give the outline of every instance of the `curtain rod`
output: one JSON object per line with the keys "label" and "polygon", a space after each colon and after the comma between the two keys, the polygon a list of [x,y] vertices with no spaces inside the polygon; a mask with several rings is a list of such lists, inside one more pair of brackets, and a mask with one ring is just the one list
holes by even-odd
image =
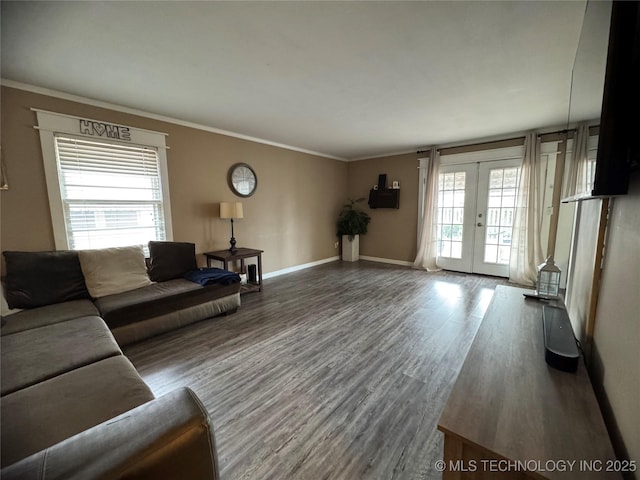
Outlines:
{"label": "curtain rod", "polygon": [[[466,148],[479,147],[494,144],[505,143],[519,141],[524,141],[525,136],[520,136],[499,140],[491,141],[448,147],[436,148],[440,152],[452,149]],[[559,135],[567,134],[568,138],[572,138],[574,133],[576,132],[576,129],[566,129],[564,130],[556,131],[537,135],[542,139],[549,138],[553,138]],[[595,135],[599,133],[599,125],[589,127],[589,135]],[[430,149],[428,150],[419,150],[415,153],[420,154],[430,153]]]}
{"label": "curtain rod", "polygon": [[[513,142],[518,141],[524,141],[525,136],[519,136],[505,139],[483,142],[459,145],[455,146],[447,147],[437,148],[438,151],[445,151],[449,149],[480,147],[485,145],[503,143]],[[564,131],[552,132],[544,135],[553,135],[565,133],[569,133],[569,130],[562,130]],[[417,151],[418,154],[429,153],[431,149],[427,150],[421,150]],[[543,135],[538,135],[540,139]]]}

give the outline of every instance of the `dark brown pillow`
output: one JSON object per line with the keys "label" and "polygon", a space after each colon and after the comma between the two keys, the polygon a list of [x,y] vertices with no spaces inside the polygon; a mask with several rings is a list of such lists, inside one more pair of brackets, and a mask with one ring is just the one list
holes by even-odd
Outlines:
{"label": "dark brown pillow", "polygon": [[10,308],[32,308],[84,298],[90,298],[86,288],[77,252],[73,251],[25,252],[5,251],[4,255],[6,263],[5,291],[7,303]]}
{"label": "dark brown pillow", "polygon": [[197,268],[197,264],[195,254],[195,244],[186,242],[172,242],[150,241],[149,246],[150,257],[148,270],[149,278],[155,282],[159,282],[177,278],[182,278],[184,274]]}

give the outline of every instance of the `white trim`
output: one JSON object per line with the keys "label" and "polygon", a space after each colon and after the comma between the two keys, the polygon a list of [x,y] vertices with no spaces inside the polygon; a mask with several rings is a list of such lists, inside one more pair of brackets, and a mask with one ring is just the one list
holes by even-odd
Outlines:
{"label": "white trim", "polygon": [[392,264],[397,265],[413,267],[413,262],[404,261],[377,257],[366,256],[360,255],[360,259],[365,260],[382,263]]}
{"label": "white trim", "polygon": [[[77,135],[80,131],[79,122],[82,118],[41,110],[35,110],[37,117],[39,134],[43,157],[43,162],[53,229],[55,248],[59,250],[65,250],[69,248],[62,196],[60,189],[60,179],[56,157],[54,133],[62,133]],[[165,139],[166,134],[130,127],[131,141],[140,142],[157,149],[161,180],[161,189],[163,205],[165,235],[167,241],[172,241],[173,237],[170,196]],[[127,141],[117,141],[100,137],[90,137],[96,140],[104,141],[109,140],[113,143],[125,145],[132,144]]]}
{"label": "white trim", "polygon": [[303,264],[285,268],[283,269],[270,272],[264,274],[262,279],[267,279],[294,272],[327,263],[337,261],[341,258],[339,256],[335,256],[320,260]]}
{"label": "white trim", "polygon": [[56,160],[54,134],[53,131],[45,130],[40,130],[39,135],[43,158],[43,162],[48,195],[51,218],[53,228],[54,242],[56,250],[68,250],[68,243],[62,198],[59,186],[59,174]]}
{"label": "white trim", "polygon": [[158,148],[158,157],[160,173],[162,199],[163,203],[163,207],[165,231],[165,235],[166,241],[173,241],[173,229],[170,196],[169,178],[168,169],[168,162],[165,148]]}
{"label": "white trim", "polygon": [[373,156],[367,156],[350,159],[346,159],[345,161],[350,162],[356,161],[367,160],[382,158],[392,156],[404,155],[409,154],[417,154],[418,147],[410,150],[406,150],[381,154],[376,154]]}
{"label": "white trim", "polygon": [[31,85],[6,79],[0,79],[0,83],[5,86],[44,95],[116,111],[144,117],[173,124],[210,132],[249,141],[326,158],[347,162],[347,159],[340,157],[280,143],[208,126],[153,113],[76,95]]}
{"label": "white trim", "polygon": [[[147,147],[152,146],[157,149],[161,148],[165,150],[169,150],[171,148],[168,146],[152,145],[141,143],[132,142],[125,140],[106,138],[99,136],[86,134],[76,133],[72,133],[73,137],[83,138],[94,139],[92,140],[100,139],[101,142],[106,143],[110,143],[123,144],[141,147]],[[49,131],[53,133],[70,133],[68,132],[60,131],[58,132],[44,128],[39,127],[41,126],[34,126],[33,128],[39,131]],[[169,135],[159,132],[158,132],[158,135]]]}
{"label": "white trim", "polygon": [[[33,127],[41,132],[62,133],[70,134],[90,138],[96,141],[113,142],[125,145],[151,146],[160,149],[166,149],[166,133],[158,132],[117,124],[112,124],[103,120],[95,120],[82,117],[63,114],[43,110],[31,109],[36,112],[38,125]],[[92,135],[84,133],[80,126],[82,122],[87,122],[111,125],[125,129],[129,138],[113,138],[100,135]]]}
{"label": "white trim", "polygon": [[448,155],[444,154],[440,154],[440,166],[465,164],[501,160],[522,159],[524,154],[524,146],[517,146],[515,147],[505,147],[488,150],[476,151]]}
{"label": "white trim", "polygon": [[[105,120],[100,120],[72,115],[60,113],[32,107],[30,110],[36,112],[41,112],[47,114],[53,115],[59,117],[64,117],[76,121],[80,119],[94,122],[103,123]],[[111,122],[108,122],[109,124],[136,130],[142,132],[153,133],[151,134],[168,136],[168,133],[134,127],[127,125],[120,124]]]}

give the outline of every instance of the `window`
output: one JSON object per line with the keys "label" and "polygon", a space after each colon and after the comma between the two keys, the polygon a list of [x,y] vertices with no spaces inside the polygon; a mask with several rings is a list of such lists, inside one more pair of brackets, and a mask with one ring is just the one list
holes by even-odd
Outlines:
{"label": "window", "polygon": [[150,240],[166,240],[163,213],[159,165],[157,151],[148,147],[120,145],[56,135],[55,143],[60,185],[68,247],[72,249],[87,249],[138,244],[146,244]]}
{"label": "window", "polygon": [[597,150],[597,142],[595,147],[590,146],[592,141],[590,136],[589,140],[590,144],[588,148],[587,159],[584,183],[585,184],[584,191],[591,193],[593,189],[594,184],[596,164]]}
{"label": "window", "polygon": [[[91,249],[139,244],[146,245],[151,240],[172,240],[166,178],[166,154],[164,150],[164,134],[133,129],[39,111],[38,116],[56,246],[59,249]],[[133,140],[147,141],[148,145]]]}

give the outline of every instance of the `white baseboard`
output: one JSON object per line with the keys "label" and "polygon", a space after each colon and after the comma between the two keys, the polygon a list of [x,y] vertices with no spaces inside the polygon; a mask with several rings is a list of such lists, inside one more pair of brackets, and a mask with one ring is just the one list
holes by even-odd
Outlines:
{"label": "white baseboard", "polygon": [[392,259],[388,259],[384,258],[367,256],[360,255],[359,259],[365,260],[383,263],[395,264],[396,265],[408,266],[412,267],[413,263],[411,262]]}
{"label": "white baseboard", "polygon": [[339,260],[341,258],[339,256],[335,256],[320,260],[290,267],[283,269],[270,272],[264,274],[262,279],[266,279],[286,274],[305,269],[313,267],[319,265]]}

